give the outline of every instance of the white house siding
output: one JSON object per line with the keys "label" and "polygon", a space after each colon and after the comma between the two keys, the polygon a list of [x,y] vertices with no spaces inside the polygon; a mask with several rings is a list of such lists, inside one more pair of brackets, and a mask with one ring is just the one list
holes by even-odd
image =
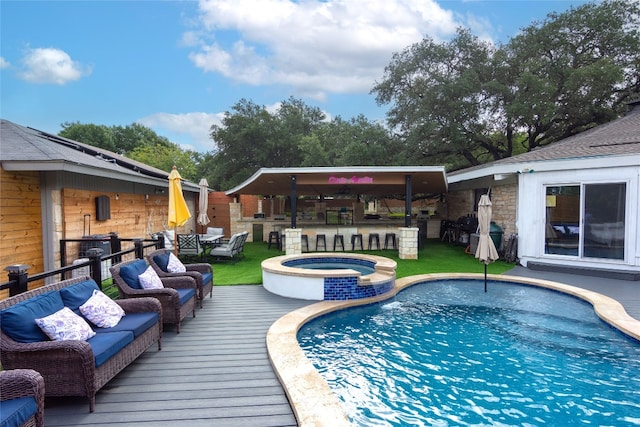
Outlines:
{"label": "white house siding", "polygon": [[[530,169],[523,170],[519,175],[519,185],[517,223],[519,238],[518,252],[522,265],[526,266],[530,262],[536,261],[567,266],[585,266],[621,270],[637,270],[640,265],[640,242],[638,235],[640,228],[640,184],[640,170],[637,165],[628,164],[611,167],[596,167],[603,163],[602,159],[579,160],[539,163],[532,163]],[[571,185],[612,183],[615,182],[626,182],[625,244],[623,260],[610,260],[548,254],[544,254],[545,238],[545,188],[549,185]]]}

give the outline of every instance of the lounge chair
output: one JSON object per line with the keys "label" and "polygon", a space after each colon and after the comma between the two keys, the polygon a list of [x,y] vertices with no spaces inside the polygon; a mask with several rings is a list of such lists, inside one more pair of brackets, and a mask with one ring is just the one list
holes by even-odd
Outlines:
{"label": "lounge chair", "polygon": [[167,270],[168,259],[171,251],[164,249],[159,249],[145,256],[146,259],[160,277],[173,277],[188,276],[193,277],[196,281],[198,292],[198,299],[201,309],[203,306],[204,297],[208,294],[212,298],[213,274],[213,270],[210,264],[206,263],[201,263],[185,264],[186,272],[182,273],[172,273]]}
{"label": "lounge chair", "polygon": [[113,280],[118,289],[120,298],[154,297],[162,304],[163,323],[176,325],[177,333],[179,333],[181,322],[190,311],[195,318],[195,301],[197,297],[197,287],[196,280],[191,276],[169,277],[160,277],[164,289],[143,289],[137,277],[146,271],[148,265],[145,259],[137,259],[115,265],[110,268]]}
{"label": "lounge chair", "polygon": [[222,259],[235,260],[241,257],[242,250],[245,242],[248,236],[248,232],[241,232],[233,235],[229,240],[229,242],[222,244],[211,249],[209,256],[218,259]]}
{"label": "lounge chair", "polygon": [[44,426],[44,409],[45,383],[43,378],[37,371],[30,369],[14,369],[8,370],[0,371],[0,423],[9,425],[32,426],[39,427]]}
{"label": "lounge chair", "polygon": [[204,247],[200,242],[198,234],[177,234],[178,256],[184,259],[187,259],[193,257],[198,257],[203,260],[204,254]]}

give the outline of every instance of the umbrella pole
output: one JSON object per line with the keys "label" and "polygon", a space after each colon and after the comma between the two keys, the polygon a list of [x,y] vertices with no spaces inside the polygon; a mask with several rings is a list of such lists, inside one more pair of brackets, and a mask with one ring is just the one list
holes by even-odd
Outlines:
{"label": "umbrella pole", "polygon": [[[174,254],[177,258],[178,256],[178,242],[177,231],[177,227],[178,226],[174,227]],[[486,269],[486,266],[485,267]]]}
{"label": "umbrella pole", "polygon": [[484,291],[486,294],[487,290],[487,264],[484,264]]}

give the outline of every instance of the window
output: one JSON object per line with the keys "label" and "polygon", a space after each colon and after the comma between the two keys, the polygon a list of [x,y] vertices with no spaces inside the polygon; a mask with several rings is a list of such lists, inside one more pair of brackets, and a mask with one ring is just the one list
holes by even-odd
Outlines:
{"label": "window", "polygon": [[624,259],[626,196],[626,183],[605,183],[597,184],[551,186],[546,187],[545,202],[546,215],[545,226],[545,253],[581,257],[613,259]]}

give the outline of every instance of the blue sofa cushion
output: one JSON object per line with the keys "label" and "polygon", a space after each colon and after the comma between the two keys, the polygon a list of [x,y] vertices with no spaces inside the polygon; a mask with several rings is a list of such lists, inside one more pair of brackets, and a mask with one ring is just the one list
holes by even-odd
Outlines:
{"label": "blue sofa cushion", "polygon": [[210,282],[212,282],[213,274],[209,272],[210,273],[204,273],[202,274],[203,278],[203,284],[205,285]]}
{"label": "blue sofa cushion", "polygon": [[116,326],[109,328],[93,328],[97,334],[125,331],[131,331],[136,338],[158,322],[159,321],[159,317],[158,313],[152,312],[147,312],[143,313],[131,313],[124,316]]}
{"label": "blue sofa cushion", "polygon": [[120,274],[122,278],[131,288],[136,289],[144,289],[140,283],[138,276],[146,271],[147,267],[148,267],[146,262],[143,258],[132,263],[128,264],[124,266],[120,269]]}
{"label": "blue sofa cushion", "polygon": [[34,397],[30,396],[28,397],[24,397],[6,400],[0,402],[0,427],[16,427],[21,426],[31,417],[37,413],[37,403]]}
{"label": "blue sofa cushion", "polygon": [[134,340],[134,334],[130,331],[119,331],[117,332],[103,333],[97,334],[92,338],[87,341],[90,344],[94,354],[96,368],[100,366]]}
{"label": "blue sofa cushion", "polygon": [[31,343],[45,341],[49,341],[49,339],[35,322],[35,318],[42,318],[50,315],[62,309],[64,305],[59,292],[53,291],[44,294],[38,295],[7,308],[0,312],[0,324],[3,331],[15,341],[25,343]]}
{"label": "blue sofa cushion", "polygon": [[180,289],[175,289],[177,290],[179,295],[180,305],[183,305],[189,301],[195,294],[195,290],[191,288],[178,288]]}
{"label": "blue sofa cushion", "polygon": [[164,252],[166,253],[160,255],[156,255],[153,257],[154,261],[164,272],[168,272],[167,268],[170,256],[170,252]]}
{"label": "blue sofa cushion", "polygon": [[92,295],[94,290],[100,290],[94,279],[89,279],[91,280],[84,281],[71,286],[66,287],[60,290],[60,295],[65,306],[69,308],[77,314],[82,316],[79,307],[87,301]]}

